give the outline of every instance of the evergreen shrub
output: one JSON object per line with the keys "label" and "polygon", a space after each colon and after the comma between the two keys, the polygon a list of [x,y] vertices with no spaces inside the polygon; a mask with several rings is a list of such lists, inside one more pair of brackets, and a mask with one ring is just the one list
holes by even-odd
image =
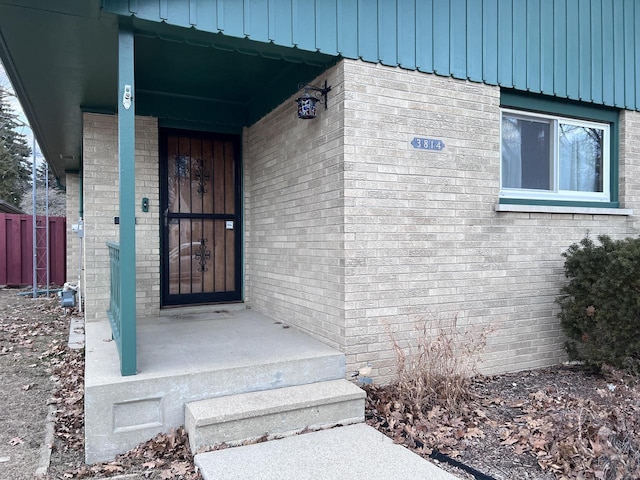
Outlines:
{"label": "evergreen shrub", "polygon": [[562,289],[557,301],[561,308],[559,316],[563,328],[568,338],[565,345],[570,358],[599,369],[604,364],[640,373],[640,238],[616,240],[604,235],[598,237],[599,245],[592,241],[588,236],[563,253],[565,274],[569,281]]}

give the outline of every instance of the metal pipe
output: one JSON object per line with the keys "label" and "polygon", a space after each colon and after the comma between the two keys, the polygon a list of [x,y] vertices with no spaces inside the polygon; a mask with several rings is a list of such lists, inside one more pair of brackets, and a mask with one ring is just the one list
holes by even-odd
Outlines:
{"label": "metal pipe", "polygon": [[50,274],[50,245],[49,214],[49,169],[48,164],[45,160],[45,211],[46,233],[46,294],[49,298]]}
{"label": "metal pipe", "polygon": [[33,288],[32,295],[34,299],[37,298],[38,293],[37,282],[37,223],[36,217],[37,213],[36,204],[36,179],[37,175],[35,145],[36,143],[34,135],[33,141],[32,160],[32,226],[33,252]]}

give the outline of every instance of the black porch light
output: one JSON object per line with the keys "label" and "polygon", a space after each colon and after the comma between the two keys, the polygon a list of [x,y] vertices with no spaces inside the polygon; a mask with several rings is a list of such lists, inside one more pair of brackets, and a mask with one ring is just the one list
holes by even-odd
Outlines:
{"label": "black porch light", "polygon": [[298,106],[298,118],[303,119],[312,119],[316,117],[316,105],[318,102],[325,105],[325,109],[327,109],[327,95],[331,88],[325,80],[324,87],[318,87],[307,84],[299,84],[298,88],[305,91],[296,101]]}

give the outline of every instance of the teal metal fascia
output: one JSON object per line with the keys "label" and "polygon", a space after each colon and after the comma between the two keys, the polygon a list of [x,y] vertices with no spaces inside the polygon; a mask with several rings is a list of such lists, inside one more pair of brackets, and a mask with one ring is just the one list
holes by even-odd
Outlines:
{"label": "teal metal fascia", "polygon": [[327,0],[320,1],[296,0],[103,0],[104,12],[201,31],[277,45],[393,66],[563,98],[635,110],[640,109],[640,82],[636,79],[640,64],[640,2],[632,0]]}

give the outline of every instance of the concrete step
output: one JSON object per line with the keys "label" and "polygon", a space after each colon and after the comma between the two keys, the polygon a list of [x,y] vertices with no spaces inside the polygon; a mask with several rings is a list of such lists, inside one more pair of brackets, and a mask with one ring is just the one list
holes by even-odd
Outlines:
{"label": "concrete step", "polygon": [[194,457],[204,480],[244,480],[249,479],[272,480],[297,480],[301,479],[328,480],[357,479],[378,480],[409,479],[414,480],[457,480],[456,476],[448,473],[367,425],[359,424],[304,434],[273,441],[203,453]]}
{"label": "concrete step", "polygon": [[284,437],[306,429],[315,430],[332,426],[364,422],[364,406],[365,392],[349,381],[341,379],[214,398],[188,403],[185,408],[185,428],[188,433],[191,450],[195,453],[201,448],[223,443],[232,445],[266,436],[270,438]]}
{"label": "concrete step", "polygon": [[138,319],[138,375],[120,376],[117,347],[113,341],[104,341],[111,338],[109,321],[87,322],[85,396],[85,453],[87,463],[107,461],[162,432],[185,425],[185,404],[207,399],[345,378],[345,354],[250,309],[236,311]]}

